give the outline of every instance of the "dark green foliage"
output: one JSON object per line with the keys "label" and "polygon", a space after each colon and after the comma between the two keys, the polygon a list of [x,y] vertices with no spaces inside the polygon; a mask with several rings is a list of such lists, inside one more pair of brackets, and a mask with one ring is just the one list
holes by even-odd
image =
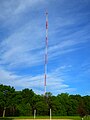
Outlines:
{"label": "dark green foliage", "polygon": [[42,116],[49,115],[49,111],[51,108],[52,112],[52,115],[55,116],[73,116],[80,115],[82,117],[90,114],[90,96],[83,96],[83,97],[79,95],[70,95],[67,93],[63,93],[56,95],[58,96],[53,96],[52,93],[48,92],[47,92],[45,96],[41,95],[36,95],[33,91],[32,89],[25,89],[21,91],[14,91],[16,90],[12,87],[3,85],[0,85],[0,116],[2,117],[7,116],[5,117],[12,116],[33,116],[34,112],[35,109],[36,111],[36,115],[38,116]]}
{"label": "dark green foliage", "polygon": [[83,100],[85,105],[84,108],[87,115],[90,115],[90,96],[86,96],[82,97]]}

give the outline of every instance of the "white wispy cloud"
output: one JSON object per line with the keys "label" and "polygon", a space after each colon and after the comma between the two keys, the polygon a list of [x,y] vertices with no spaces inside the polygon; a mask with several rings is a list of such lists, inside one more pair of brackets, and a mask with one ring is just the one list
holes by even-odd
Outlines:
{"label": "white wispy cloud", "polygon": [[[10,64],[8,65],[12,67],[17,66],[23,65],[30,66],[34,66],[40,64],[42,64],[44,56],[44,39],[45,31],[43,27],[45,26],[42,26],[43,22],[40,22],[40,20],[41,18],[33,20],[31,19],[29,23],[24,23],[26,24],[16,30],[15,32],[11,34],[8,38],[4,39],[0,46],[1,50],[2,49],[0,53],[1,57],[0,64]],[[58,54],[63,54],[71,52],[80,49],[74,46],[82,43],[82,41],[80,40],[76,40],[69,38],[73,35],[68,35],[63,37],[64,41],[60,41],[59,37],[58,39],[57,37],[57,41],[54,41],[54,39],[50,40],[49,41],[49,46],[50,46],[48,50],[49,52],[49,57],[51,58],[55,58],[53,57],[60,55]],[[13,8],[14,1],[10,1],[10,3],[6,2],[4,3],[5,9],[6,10],[9,6],[10,8],[9,12],[3,11],[8,15],[9,15],[13,18],[12,16],[13,13],[13,15],[21,13],[25,14],[22,12],[29,9],[28,8],[32,6],[35,7],[34,5],[38,5],[43,2],[46,2],[43,0],[39,0],[41,1],[35,0],[36,1],[26,0],[28,1],[21,0],[23,1],[18,1],[14,7],[15,7],[14,10],[15,11],[12,10]],[[75,24],[76,20],[75,18],[75,21],[72,17],[72,19],[67,19],[64,17],[58,17],[54,20],[56,21],[51,22],[50,25],[51,26],[49,30],[53,31],[52,30],[53,27],[54,32],[57,33],[57,31],[56,29],[60,27],[66,27],[64,26]],[[75,36],[85,31],[77,31],[77,33],[75,32],[73,36]],[[11,19],[12,23],[14,23],[14,19],[13,19]],[[22,18],[19,17],[19,20],[23,19]],[[11,15],[10,11],[13,12],[12,14]],[[53,42],[53,46],[52,44]],[[34,53],[36,54],[33,54]]]}
{"label": "white wispy cloud", "polygon": [[[34,25],[32,29],[32,25],[37,21],[34,21],[24,26],[4,40],[2,42],[0,45],[1,51],[0,50],[1,58],[1,62],[0,60],[1,65],[3,63],[8,63],[12,65],[23,64],[25,63],[29,65],[34,65],[31,63],[35,63],[34,64],[40,60],[41,62],[41,58],[44,56],[41,57],[41,54],[40,49],[42,52],[43,43],[42,39],[43,35],[40,33],[42,30],[42,26],[40,29],[39,24],[37,27],[37,23],[35,27]],[[34,54],[33,55],[33,50],[36,53]],[[38,32],[37,30],[38,28]]]}
{"label": "white wispy cloud", "polygon": [[38,0],[40,1],[36,0],[32,1],[33,0],[25,0],[27,1],[23,0],[18,0],[19,4],[16,10],[15,9],[15,14],[21,13],[22,12],[26,10],[30,7],[34,7],[35,5],[39,4],[45,0]]}
{"label": "white wispy cloud", "polygon": [[[28,40],[24,40],[25,38],[23,40],[23,35],[21,34],[15,34],[5,41],[3,43],[1,46],[2,48],[1,55],[1,59],[0,63],[2,64],[6,64],[9,63],[9,67],[12,66],[10,67],[15,67],[15,66],[17,67],[22,65],[27,66],[33,66],[41,64],[43,64],[44,56],[44,49],[42,44],[44,43],[39,40],[38,41],[38,46],[36,40],[32,40],[34,41],[32,42]],[[57,45],[52,46],[48,49],[49,53],[49,58],[50,58],[49,60],[53,59],[54,57],[59,55],[64,54],[75,51],[76,50],[80,49],[80,47],[78,48],[76,47],[74,48],[75,45],[82,43],[82,41],[80,42],[81,41],[66,40],[68,41],[64,41]],[[17,36],[16,38],[14,37]]]}
{"label": "white wispy cloud", "polygon": [[9,20],[9,18],[17,15],[17,14],[21,15],[19,14],[22,13],[28,10],[28,8],[30,8],[35,7],[35,6],[40,4],[44,2],[44,0],[33,0],[35,1],[29,0],[24,1],[26,0],[16,0],[18,1],[11,0],[7,1],[9,0],[5,1],[7,0],[3,1],[1,1],[0,7],[1,5],[0,10],[1,11],[2,11],[0,15],[0,19],[6,20],[4,19],[8,18]]}
{"label": "white wispy cloud", "polygon": [[[0,70],[0,84],[4,84],[13,86],[17,89],[18,88],[24,89],[25,88],[29,88],[34,90],[35,92],[35,93],[39,94],[43,94],[44,92],[44,75],[40,74],[40,75],[33,76],[27,75],[29,76],[17,75],[17,74],[10,71],[8,71],[3,68],[1,69]],[[73,89],[75,88],[71,88],[67,83],[66,85],[65,80],[63,80],[60,76],[60,70],[63,68],[62,67],[58,68],[52,72],[50,73],[48,73],[47,78],[47,92],[51,92],[56,95],[57,94],[63,92],[61,91],[66,92],[66,88],[67,90],[67,92],[71,90],[72,92],[72,89],[75,90]],[[65,65],[64,68],[66,68]],[[54,89],[53,87],[54,85]]]}

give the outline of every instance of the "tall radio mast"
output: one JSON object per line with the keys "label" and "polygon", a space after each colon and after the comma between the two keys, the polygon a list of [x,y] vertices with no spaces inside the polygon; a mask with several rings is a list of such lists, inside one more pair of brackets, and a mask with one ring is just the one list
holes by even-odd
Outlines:
{"label": "tall radio mast", "polygon": [[47,68],[48,56],[48,12],[46,10],[46,34],[45,47],[45,59],[44,72],[44,94],[46,94],[46,87],[47,75]]}

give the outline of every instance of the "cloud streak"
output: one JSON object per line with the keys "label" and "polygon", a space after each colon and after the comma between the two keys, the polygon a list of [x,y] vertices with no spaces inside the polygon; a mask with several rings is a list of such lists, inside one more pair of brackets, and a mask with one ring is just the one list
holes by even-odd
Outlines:
{"label": "cloud streak", "polygon": [[[2,84],[11,85],[15,87],[16,89],[21,88],[21,89],[28,88],[32,89],[36,92],[35,93],[39,94],[43,94],[44,92],[44,78],[43,74],[42,74],[35,76],[29,76],[31,75],[25,76],[17,75],[17,74],[6,70],[2,68],[1,70],[0,68],[0,77],[1,75],[0,79],[0,83]],[[63,67],[59,68],[50,73],[48,73],[47,80],[47,89],[48,93],[49,91],[53,93],[53,94],[57,94],[58,92],[56,91],[59,91],[60,94],[61,91],[65,92],[67,88],[67,93],[69,88],[69,91],[73,89],[74,91],[74,88],[71,88],[69,85],[65,84],[63,79],[61,79],[60,74],[59,76],[60,71],[62,68]],[[53,86],[54,84],[54,88],[53,90]],[[65,69],[65,66],[64,67]]]}

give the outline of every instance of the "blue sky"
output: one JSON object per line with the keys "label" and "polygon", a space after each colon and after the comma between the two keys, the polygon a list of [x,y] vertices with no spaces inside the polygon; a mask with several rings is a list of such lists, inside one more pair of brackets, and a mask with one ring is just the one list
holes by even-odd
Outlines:
{"label": "blue sky", "polygon": [[46,18],[45,14],[46,8],[48,11],[48,20],[49,24],[48,35],[48,63],[47,86],[47,92],[51,92],[54,95],[61,94],[59,93],[66,92],[72,94],[90,95],[90,38],[90,0],[0,0],[0,84],[11,85],[9,86],[14,86],[16,90],[21,90],[25,88],[33,89],[35,93],[40,94],[44,94],[44,64],[45,42],[45,22]]}

